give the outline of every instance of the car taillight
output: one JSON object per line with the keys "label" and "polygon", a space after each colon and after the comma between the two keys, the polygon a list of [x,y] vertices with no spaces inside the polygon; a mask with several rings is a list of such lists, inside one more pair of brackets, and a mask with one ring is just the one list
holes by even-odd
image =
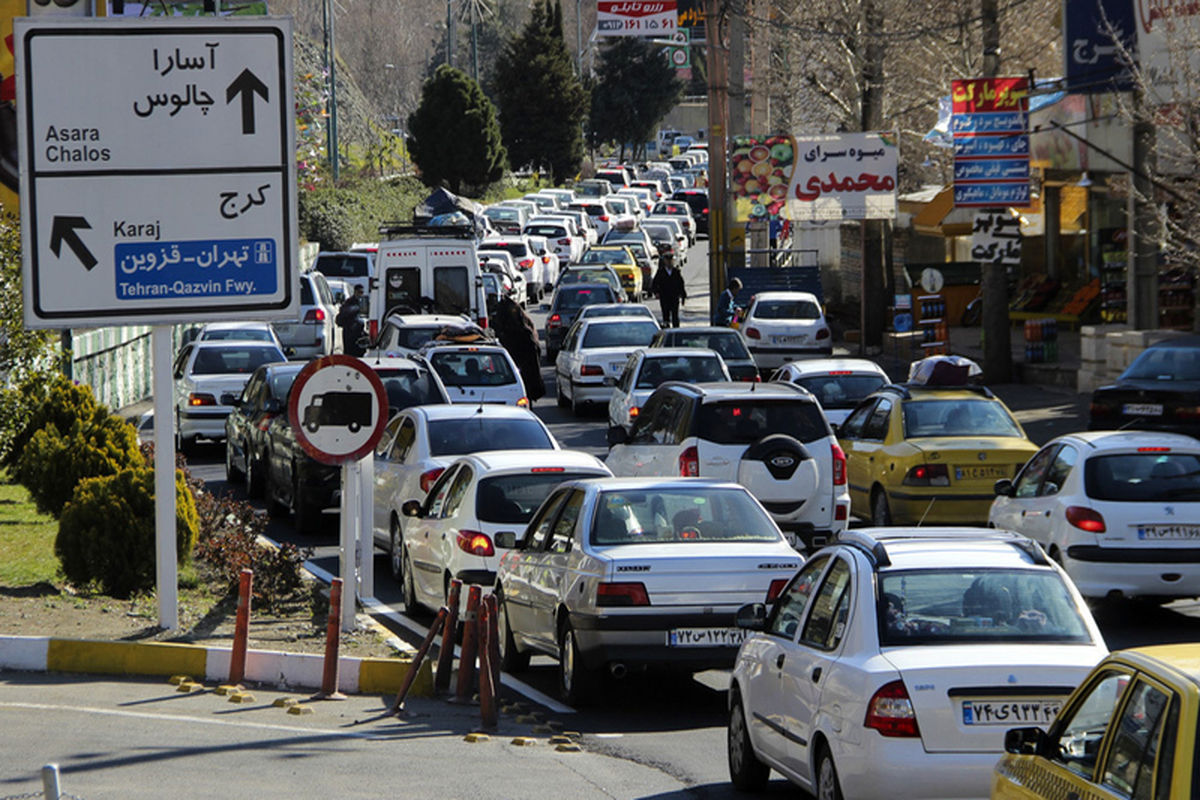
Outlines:
{"label": "car taillight", "polygon": [[547,328],[556,328],[561,326],[561,316],[558,314],[552,314],[548,319],[547,324]]}
{"label": "car taillight", "polygon": [[698,455],[698,451],[697,447],[693,445],[685,449],[678,458],[679,474],[684,477],[697,477],[699,473]]}
{"label": "car taillight", "polygon": [[864,725],[877,731],[885,737],[919,737],[919,731],[913,707],[902,680],[896,680],[885,685],[875,692],[869,703]]}
{"label": "car taillight", "polygon": [[492,540],[484,533],[477,531],[463,529],[458,532],[456,539],[456,544],[461,551],[473,555],[486,557],[493,556],[495,552]]}
{"label": "car taillight", "polygon": [[323,309],[317,308],[308,310],[303,319],[303,323],[318,324],[325,322],[326,315]]}
{"label": "car taillight", "polygon": [[277,415],[269,413],[264,413],[260,418],[257,425],[257,429],[264,432],[268,430],[271,420]]}
{"label": "car taillight", "polygon": [[1092,417],[1101,417],[1110,415],[1116,413],[1117,409],[1116,406],[1111,406],[1106,404],[1094,402],[1090,404],[1089,412]]}
{"label": "car taillight", "polygon": [[842,486],[846,484],[846,457],[844,452],[837,443],[831,443],[833,486]]}
{"label": "car taillight", "polygon": [[606,223],[610,221],[610,217],[607,215],[602,215],[598,217],[599,220]]}
{"label": "car taillight", "polygon": [[788,579],[781,579],[772,580],[768,589],[766,598],[766,602],[770,603],[776,600],[788,583]]}
{"label": "car taillight", "polygon": [[422,492],[428,492],[433,484],[443,472],[444,468],[439,467],[427,471],[421,474],[419,482]]}
{"label": "car taillight", "polygon": [[948,467],[944,464],[922,464],[909,469],[903,480],[903,484],[913,486],[949,486],[949,480]]}
{"label": "car taillight", "polygon": [[371,341],[375,341],[378,336],[378,320],[370,320],[368,328],[369,332],[369,337]]}
{"label": "car taillight", "polygon": [[839,521],[848,520],[848,506],[840,504],[835,507],[835,512],[834,519]]}
{"label": "car taillight", "polygon": [[826,339],[830,337],[830,332],[828,328],[822,328],[817,331],[816,336],[816,340],[821,340]]}
{"label": "car taillight", "polygon": [[544,264],[548,264],[550,263],[550,259],[549,255],[542,256],[542,260]]}
{"label": "car taillight", "polygon": [[489,326],[489,321],[487,317],[479,317],[479,326],[484,329],[487,329]]}
{"label": "car taillight", "polygon": [[624,583],[598,583],[597,588],[597,606],[649,606],[650,602],[644,584],[640,582],[628,582]]}
{"label": "car taillight", "polygon": [[1176,407],[1173,411],[1174,416],[1179,419],[1196,420],[1194,419],[1200,418],[1200,406],[1183,406],[1181,407]]}
{"label": "car taillight", "polygon": [[560,239],[556,241],[559,245],[568,246],[572,243],[570,239]]}
{"label": "car taillight", "polygon": [[1107,530],[1103,516],[1093,509],[1082,506],[1069,506],[1066,510],[1066,520],[1073,526],[1082,530],[1094,533],[1103,533]]}
{"label": "car taillight", "polygon": [[523,270],[531,269],[534,263],[534,259],[528,258],[530,259],[524,259],[519,262],[518,263],[519,268]]}
{"label": "car taillight", "polygon": [[529,407],[529,401],[528,397],[523,396],[517,400],[516,405],[519,407]]}
{"label": "car taillight", "polygon": [[590,376],[603,375],[603,370],[601,366],[585,364],[580,366],[580,376]]}
{"label": "car taillight", "polygon": [[193,392],[188,395],[188,406],[212,406],[217,404],[216,398],[213,395],[205,393],[197,393]]}
{"label": "car taillight", "polygon": [[637,418],[640,412],[640,408],[636,406],[632,406],[629,411],[629,416],[632,421]]}
{"label": "car taillight", "polygon": [[748,327],[745,332],[745,335],[749,338],[757,340],[761,339],[761,334],[759,330],[753,327]]}

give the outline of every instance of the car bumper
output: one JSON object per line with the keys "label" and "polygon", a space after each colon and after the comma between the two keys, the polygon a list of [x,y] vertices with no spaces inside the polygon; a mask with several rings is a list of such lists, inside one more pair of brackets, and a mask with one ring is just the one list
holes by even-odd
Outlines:
{"label": "car bumper", "polygon": [[903,796],[928,800],[957,800],[961,798],[985,798],[989,796],[993,768],[1000,756],[995,752],[977,753],[927,753],[920,739],[886,738],[871,730],[863,730],[861,741],[850,743],[831,735],[828,739],[844,797],[859,800],[890,800],[897,797],[897,786],[904,786]]}
{"label": "car bumper", "polygon": [[[893,522],[899,524],[914,524],[924,520],[924,524],[960,524],[986,526],[994,493],[974,493],[952,494],[931,492],[923,493],[904,491],[896,492],[888,491],[890,509]],[[870,519],[870,509],[866,508],[865,517]]]}
{"label": "car bumper", "polygon": [[198,437],[222,440],[226,437],[226,421],[231,411],[228,407],[212,410],[183,410],[179,412],[179,435],[186,440]]}
{"label": "car bumper", "polygon": [[601,383],[582,383],[572,380],[571,384],[572,390],[572,400],[581,403],[601,403],[607,406],[615,387]]}
{"label": "car bumper", "polygon": [[1063,566],[1084,596],[1096,598],[1104,597],[1113,592],[1119,592],[1126,596],[1146,596],[1169,597],[1196,596],[1200,590],[1200,548],[1129,548],[1076,545],[1068,547],[1062,555]]}
{"label": "car bumper", "polygon": [[732,667],[736,660],[739,646],[703,647],[672,647],[667,644],[669,630],[681,628],[734,628],[734,614],[682,615],[645,615],[612,617],[572,614],[570,618],[585,666],[594,669],[613,663],[621,663],[627,666],[660,665],[695,670]]}
{"label": "car bumper", "polygon": [[816,345],[808,347],[771,348],[750,346],[749,349],[759,369],[777,368],[788,362],[807,356],[821,356],[828,357],[832,355],[832,342],[821,345]]}

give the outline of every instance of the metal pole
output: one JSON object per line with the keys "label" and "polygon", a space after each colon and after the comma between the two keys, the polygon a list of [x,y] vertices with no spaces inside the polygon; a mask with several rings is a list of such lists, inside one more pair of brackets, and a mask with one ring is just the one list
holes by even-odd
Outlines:
{"label": "metal pole", "polygon": [[[981,326],[984,336],[983,346],[984,356],[983,368],[985,381],[989,383],[1005,383],[1011,379],[1012,371],[1011,333],[1009,315],[1007,265],[983,263],[981,267],[981,287],[982,305]],[[999,71],[1000,59],[1000,34],[998,0],[981,0],[981,11],[984,54],[984,77],[996,77]]]}
{"label": "metal pole", "polygon": [[708,50],[708,96],[709,204],[710,211],[709,232],[709,285],[710,315],[725,284],[725,261],[727,240],[726,193],[726,138],[728,81],[726,71],[727,53],[721,40],[720,21],[721,3],[717,0],[706,0],[706,38]]}
{"label": "metal pole", "polygon": [[374,502],[374,453],[370,452],[358,462],[359,480],[359,505],[356,519],[358,576],[358,595],[362,598],[374,598],[374,540],[373,536]]}
{"label": "metal pole", "polygon": [[355,588],[357,584],[357,548],[358,538],[355,524],[360,505],[358,494],[359,490],[360,471],[356,460],[342,464],[342,488],[339,525],[340,575],[344,589],[341,598],[341,622],[343,631],[353,631],[355,624]]}
{"label": "metal pole", "polygon": [[43,786],[43,797],[47,800],[58,800],[62,795],[60,785],[59,766],[54,763],[50,763],[43,766],[41,771]]}
{"label": "metal pole", "polygon": [[179,628],[176,528],[175,454],[174,425],[171,327],[164,325],[157,325],[152,328],[155,450],[154,466],[155,484],[156,576],[160,627],[166,629]]}

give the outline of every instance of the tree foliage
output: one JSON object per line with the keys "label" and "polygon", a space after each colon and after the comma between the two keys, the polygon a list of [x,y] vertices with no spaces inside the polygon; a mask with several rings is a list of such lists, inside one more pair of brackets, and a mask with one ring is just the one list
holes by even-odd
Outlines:
{"label": "tree foliage", "polygon": [[510,161],[514,168],[528,167],[549,172],[557,183],[579,171],[584,153],[582,125],[588,110],[588,95],[574,71],[571,58],[563,36],[561,2],[552,6],[548,0],[535,0],[529,22],[520,34],[508,43],[495,66],[495,92],[500,110],[500,121]]}
{"label": "tree foliage", "polygon": [[464,71],[442,65],[424,85],[420,104],[409,120],[409,149],[414,162],[421,171],[422,181],[429,186],[445,185],[453,192],[477,192],[500,179],[506,166],[507,156],[497,121],[495,108],[475,82]]}
{"label": "tree foliage", "polygon": [[641,144],[653,138],[655,128],[666,114],[677,104],[685,87],[662,54],[661,48],[636,37],[618,37],[604,50],[593,97],[589,128],[594,143],[613,142],[621,146],[623,160],[625,143]]}

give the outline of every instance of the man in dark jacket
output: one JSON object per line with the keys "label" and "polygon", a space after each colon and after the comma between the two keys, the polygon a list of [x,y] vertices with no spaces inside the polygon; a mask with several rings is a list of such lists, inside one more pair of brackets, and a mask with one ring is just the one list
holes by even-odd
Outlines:
{"label": "man in dark jacket", "polygon": [[365,330],[361,317],[365,301],[362,285],[355,285],[353,293],[344,300],[336,316],[335,321],[342,331],[343,351],[346,355],[361,356],[365,353],[365,349],[360,342]]}
{"label": "man in dark jacket", "polygon": [[541,374],[540,357],[540,345],[535,325],[532,320],[521,307],[510,298],[504,297],[497,301],[492,319],[492,326],[501,345],[509,352],[517,366],[525,386],[526,393],[531,403],[545,395],[545,385]]}
{"label": "man in dark jacket", "polygon": [[662,324],[664,328],[680,326],[679,317],[679,305],[687,296],[683,278],[681,272],[675,267],[673,258],[665,255],[652,281],[652,291],[658,296],[662,315]]}

